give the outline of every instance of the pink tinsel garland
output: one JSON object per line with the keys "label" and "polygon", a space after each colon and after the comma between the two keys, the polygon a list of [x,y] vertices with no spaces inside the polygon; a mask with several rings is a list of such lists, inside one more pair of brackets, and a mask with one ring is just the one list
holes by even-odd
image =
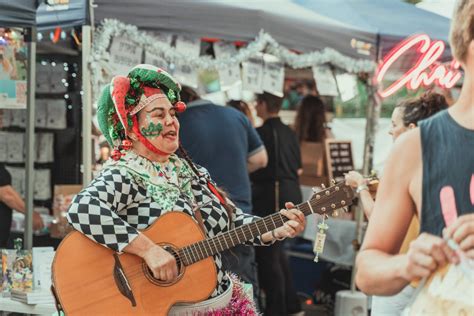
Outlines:
{"label": "pink tinsel garland", "polygon": [[252,298],[244,291],[242,284],[238,277],[232,274],[228,276],[230,276],[233,282],[233,286],[232,297],[230,303],[224,308],[210,311],[203,313],[201,312],[193,313],[193,316],[230,316],[234,315],[253,316],[258,316],[257,310]]}

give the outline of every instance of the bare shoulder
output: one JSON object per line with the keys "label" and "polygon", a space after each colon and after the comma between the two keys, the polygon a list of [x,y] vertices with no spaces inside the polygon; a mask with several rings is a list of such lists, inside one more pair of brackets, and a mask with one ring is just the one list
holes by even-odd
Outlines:
{"label": "bare shoulder", "polygon": [[416,128],[401,135],[396,141],[389,157],[390,165],[397,161],[394,165],[406,171],[413,171],[417,169],[421,164],[421,134],[419,128]]}

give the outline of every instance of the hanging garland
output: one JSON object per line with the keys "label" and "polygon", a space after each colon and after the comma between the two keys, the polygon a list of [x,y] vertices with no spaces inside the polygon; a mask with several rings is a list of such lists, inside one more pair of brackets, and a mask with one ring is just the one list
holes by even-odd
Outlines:
{"label": "hanging garland", "polygon": [[152,36],[132,25],[125,24],[115,19],[105,19],[101,26],[96,32],[94,39],[90,65],[95,90],[109,80],[111,71],[109,65],[110,55],[107,50],[113,38],[117,36],[129,38],[146,49],[161,57],[169,63],[180,64],[185,64],[197,69],[221,69],[241,63],[261,52],[265,52],[273,55],[292,68],[297,69],[310,67],[329,63],[349,73],[371,72],[375,69],[375,65],[372,61],[352,59],[330,48],[303,54],[297,54],[280,45],[271,35],[262,30],[257,37],[244,48],[239,49],[237,54],[229,57],[215,59],[209,56],[190,57],[171,47],[160,43]]}

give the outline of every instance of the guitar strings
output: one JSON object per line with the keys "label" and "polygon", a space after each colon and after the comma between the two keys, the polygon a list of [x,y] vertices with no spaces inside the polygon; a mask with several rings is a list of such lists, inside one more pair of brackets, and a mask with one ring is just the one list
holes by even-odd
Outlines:
{"label": "guitar strings", "polygon": [[[184,247],[178,250],[177,256],[175,257],[177,266],[185,265],[186,266],[197,262],[214,255],[217,253],[229,248],[229,243],[232,247],[236,245],[235,238],[240,242],[240,236],[238,231],[239,227],[243,235],[241,239],[245,240],[246,233],[250,233],[252,237],[246,241],[261,235],[260,233],[259,224],[263,223],[266,231],[269,232],[268,227],[273,225],[275,228],[280,227],[289,219],[285,217],[280,213],[276,213],[253,222],[257,231],[252,230],[244,232],[245,227],[249,229],[249,224],[237,227],[234,229],[225,233],[206,239]],[[138,265],[133,265],[128,267],[126,273],[127,277],[131,280],[144,275],[142,266],[143,262]],[[312,214],[312,209],[308,207],[307,202],[294,206],[304,213]],[[321,195],[320,203],[327,199],[329,196]],[[226,247],[223,247],[222,241],[224,241]],[[218,243],[223,248],[219,250]],[[211,242],[214,243],[214,251]],[[255,233],[260,234],[254,237]],[[315,199],[313,198],[308,201],[312,201]],[[193,250],[190,248],[192,247],[196,248]]]}
{"label": "guitar strings", "polygon": [[[222,246],[221,240],[223,240],[227,246],[229,245],[235,246],[234,240],[231,234],[234,233],[236,238],[240,241],[238,229],[239,227],[243,235],[241,239],[246,239],[243,225],[231,230],[230,232],[215,236],[209,239],[205,240],[208,244],[209,248],[204,245],[202,240],[196,243],[182,248],[178,251],[178,255],[176,259],[177,264],[179,267],[183,261],[183,263],[194,263],[202,260],[215,254],[211,245],[211,241],[212,241],[217,252],[225,250],[224,246],[220,251],[217,242]],[[138,265],[133,265],[128,267],[126,274],[129,279],[134,279],[138,276],[144,276],[142,262]],[[283,225],[285,218],[280,214],[274,219],[275,214],[271,216],[264,217],[262,222],[267,230],[272,224],[279,228],[276,222],[280,221]],[[206,257],[202,257],[199,253],[198,249],[202,254],[206,253]],[[181,262],[180,252],[185,257]],[[255,231],[250,231],[250,232],[253,237]],[[198,250],[191,250],[191,247],[193,247]],[[211,254],[208,253],[207,249],[211,250]],[[203,252],[201,245],[205,247]],[[191,262],[185,258],[191,258]]]}

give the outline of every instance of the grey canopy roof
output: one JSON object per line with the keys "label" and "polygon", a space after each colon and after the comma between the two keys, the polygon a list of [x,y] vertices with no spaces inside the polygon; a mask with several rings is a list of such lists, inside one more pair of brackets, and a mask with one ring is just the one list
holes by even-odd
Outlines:
{"label": "grey canopy roof", "polygon": [[292,2],[303,7],[318,13],[327,18],[338,21],[343,21],[354,30],[362,31],[370,35],[371,39],[368,41],[378,46],[382,56],[397,43],[403,38],[418,33],[424,33],[428,35],[433,39],[442,40],[447,43],[449,35],[450,19],[419,8],[411,4],[398,0],[292,0]]}
{"label": "grey canopy roof", "polygon": [[67,9],[63,10],[51,10],[44,2],[39,6],[37,10],[37,25],[38,29],[50,29],[59,26],[63,28],[78,26],[86,24],[88,21],[88,0],[69,0],[69,4],[67,5]]}
{"label": "grey canopy roof", "polygon": [[69,0],[68,6],[63,6],[66,10],[52,10],[43,1],[35,0],[0,0],[0,27],[31,27],[35,26],[39,29],[53,28],[57,26],[64,27],[71,27],[87,24],[87,14],[88,0]]}
{"label": "grey canopy roof", "polygon": [[38,0],[0,0],[0,27],[33,27],[36,23],[36,11],[38,4]]}
{"label": "grey canopy roof", "polygon": [[[281,44],[290,49],[306,52],[330,47],[347,56],[374,60],[379,52],[383,55],[402,39],[416,33],[426,33],[433,39],[438,39],[448,42],[448,36],[450,20],[399,0],[239,0],[232,1],[228,0],[136,0],[131,7],[129,0],[95,0],[98,6],[95,10],[95,22],[99,23],[105,18],[115,18],[125,23],[135,25],[141,29],[190,35],[196,37],[213,37],[226,40],[238,40],[249,41],[255,38],[262,28]],[[371,45],[370,54],[365,55],[353,47],[354,40]],[[444,56],[449,55],[449,48]]]}
{"label": "grey canopy roof", "polygon": [[369,41],[373,38],[370,33],[363,31],[355,31],[345,24],[332,20],[287,0],[256,0],[252,1],[244,0],[231,1],[215,0],[196,0],[192,1],[174,0],[135,0],[132,7],[129,0],[96,0],[97,7],[94,11],[96,24],[106,18],[114,18],[128,24],[136,25],[140,29],[183,34],[196,37],[208,37],[226,40],[234,40],[249,41],[254,39],[262,29],[266,31],[282,45],[288,48],[304,52],[322,49],[326,47],[332,48],[347,56],[366,59],[370,57],[359,54],[351,45],[351,39]]}

